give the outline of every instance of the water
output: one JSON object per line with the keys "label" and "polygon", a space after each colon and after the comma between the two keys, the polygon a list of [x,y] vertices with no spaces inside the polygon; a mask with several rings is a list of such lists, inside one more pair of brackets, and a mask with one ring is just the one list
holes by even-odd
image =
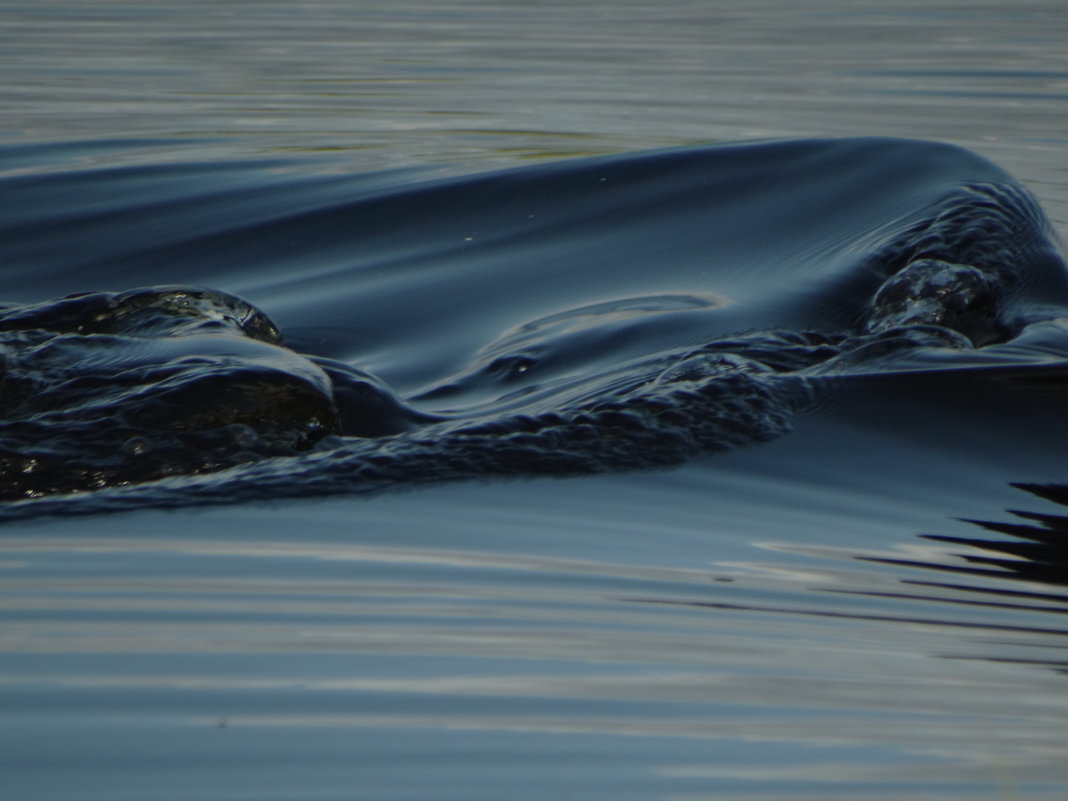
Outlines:
{"label": "water", "polygon": [[[582,477],[463,480],[371,495],[271,500],[15,521],[0,529],[3,580],[0,752],[4,785],[17,798],[709,798],[1063,798],[1065,786],[1062,505],[1019,486],[1063,483],[1062,374],[1055,335],[1023,368],[879,375],[840,385],[773,441],[660,469]],[[615,191],[600,206],[557,160],[755,138],[886,134],[951,141],[996,161],[1029,189],[1062,232],[1065,224],[1063,15],[1057,5],[751,4],[674,2],[654,8],[621,2],[525,7],[495,3],[251,4],[5,5],[0,22],[3,301],[28,304],[72,292],[191,282],[239,294],[269,313],[296,351],[353,362],[410,398],[477,362],[480,350],[520,324],[626,297],[672,295],[713,299],[696,311],[655,315],[640,335],[559,348],[558,375],[661,350],[751,327],[807,328],[833,317],[826,288],[852,264],[873,223],[912,214],[947,182],[990,179],[954,162],[921,170],[891,150],[850,169],[836,150],[817,187],[810,168],[724,198],[700,191],[717,171],[663,170],[657,193]],[[530,163],[533,196],[491,171]],[[1063,303],[1051,278],[1026,303]]]}

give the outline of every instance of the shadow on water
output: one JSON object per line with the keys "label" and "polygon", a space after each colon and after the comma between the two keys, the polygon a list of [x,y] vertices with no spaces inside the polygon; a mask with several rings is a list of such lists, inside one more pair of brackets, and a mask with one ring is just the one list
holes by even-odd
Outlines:
{"label": "shadow on water", "polygon": [[[882,613],[857,607],[833,609],[795,606],[761,605],[631,597],[632,602],[728,611],[758,612],[781,615],[900,624],[980,636],[993,648],[1001,636],[1024,637],[1008,654],[972,653],[965,655],[943,652],[936,655],[947,659],[977,659],[987,662],[1041,666],[1068,675],[1068,660],[1055,657],[1068,644],[1058,638],[1068,636],[1068,630],[1052,618],[1046,624],[1034,615],[1068,614],[1068,541],[1068,515],[1009,508],[1007,512],[1025,523],[961,518],[955,519],[1003,537],[996,538],[921,534],[921,539],[960,546],[961,550],[939,553],[924,549],[928,559],[853,554],[850,558],[873,564],[937,571],[965,578],[959,581],[945,581],[896,578],[901,588],[859,589],[824,586],[808,588],[816,592],[888,601],[896,612]],[[1013,483],[1009,486],[1068,508],[1068,483]],[[935,615],[933,604],[1003,613],[1008,616],[976,620],[954,615]],[[1037,649],[1053,649],[1053,656],[1028,658],[1022,644]],[[901,613],[900,602],[919,605],[920,613],[914,616]]]}

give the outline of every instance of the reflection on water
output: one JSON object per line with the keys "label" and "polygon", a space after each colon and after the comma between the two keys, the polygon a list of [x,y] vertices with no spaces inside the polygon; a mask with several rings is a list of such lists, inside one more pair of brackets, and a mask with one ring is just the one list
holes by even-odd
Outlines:
{"label": "reflection on water", "polygon": [[[1033,521],[1039,525],[972,520],[968,521],[988,531],[1008,535],[1016,539],[998,541],[930,535],[930,539],[972,546],[986,551],[1005,554],[1012,558],[981,556],[964,556],[971,565],[986,565],[1000,569],[963,568],[963,572],[973,572],[977,574],[1013,577],[1053,585],[1068,583],[1068,550],[1066,540],[1068,533],[1068,516],[1010,510],[1017,518]],[[1068,505],[1068,486],[1056,484],[1013,484],[1018,488],[1039,497],[1061,505]]]}
{"label": "reflection on water", "polygon": [[[955,575],[1010,580],[1013,586],[1007,587],[994,583],[973,583],[902,579],[909,589],[888,593],[889,597],[997,609],[1016,610],[1033,615],[1033,624],[1025,630],[1043,635],[1043,639],[1025,643],[1013,652],[983,658],[999,662],[1044,665],[1061,672],[1068,671],[1068,659],[1060,655],[1044,657],[1029,649],[1064,649],[1068,643],[1051,643],[1044,638],[1048,635],[1067,635],[1068,629],[1060,627],[1056,618],[1043,619],[1043,614],[1068,614],[1068,596],[1055,590],[1068,583],[1068,516],[1041,512],[1010,510],[1015,517],[1031,523],[1000,522],[984,520],[965,520],[994,534],[1006,535],[1009,539],[997,539],[927,534],[926,539],[968,547],[967,551],[953,553],[963,564],[940,561],[927,562],[917,559],[865,557],[882,563],[948,572]],[[1024,484],[1011,485],[1035,496],[1062,505],[1068,505],[1068,486],[1061,484]]]}
{"label": "reflection on water", "polygon": [[359,5],[317,0],[286,6],[269,2],[222,3],[203,0],[172,4],[141,0],[102,10],[69,3],[24,3],[5,9],[2,101],[9,121],[0,134],[16,142],[65,143],[51,158],[69,158],[77,141],[133,137],[127,146],[81,156],[87,163],[157,163],[178,159],[227,160],[244,155],[332,153],[360,171],[391,166],[454,163],[476,170],[531,158],[585,156],[650,148],[758,138],[882,134],[947,140],[980,150],[1037,187],[1058,220],[1068,219],[1057,186],[1065,177],[1058,154],[1064,147],[1061,5],[1053,0],[1029,0],[1011,7],[988,0],[933,9],[916,3],[839,0],[786,4],[772,0],[720,0],[713,5],[676,0],[652,7],[623,0],[528,5],[497,0],[415,0]]}
{"label": "reflection on water", "polygon": [[[869,555],[861,547],[804,546],[801,515],[785,522],[741,504],[764,536],[793,542],[756,548],[707,529],[699,541],[668,521],[660,531],[639,520],[634,530],[690,564],[646,564],[625,558],[629,534],[603,510],[629,483],[607,478],[576,483],[534,482],[554,495],[569,526],[509,552],[542,493],[511,485],[245,511],[128,514],[95,531],[44,521],[0,540],[5,598],[0,646],[5,656],[0,682],[7,721],[3,759],[19,765],[20,785],[59,799],[67,786],[54,773],[86,778],[85,758],[111,764],[116,746],[126,750],[135,776],[208,767],[206,787],[239,786],[252,795],[306,784],[363,781],[436,797],[499,798],[504,781],[529,783],[521,798],[544,797],[590,781],[595,797],[703,796],[722,791],[749,799],[877,792],[883,798],[1058,797],[1062,772],[1064,701],[1060,677],[1034,668],[1056,665],[1065,630],[1027,598],[967,601],[1007,581],[979,575],[975,587],[924,583],[917,593],[913,567],[952,565],[955,552],[906,537],[891,549],[914,559]],[[670,502],[667,486],[703,480],[723,533],[741,523],[707,467],[696,467],[661,481],[629,479],[630,488]],[[133,798],[139,791],[112,772],[100,783],[111,797]],[[604,545],[584,558],[567,555],[569,537],[595,542],[604,526]],[[465,777],[486,759],[495,762],[473,789]],[[426,514],[448,518],[426,541]],[[485,537],[501,548],[463,547]],[[308,531],[307,516],[332,526]],[[256,531],[231,528],[245,516]],[[106,745],[93,733],[102,727],[111,733]]]}

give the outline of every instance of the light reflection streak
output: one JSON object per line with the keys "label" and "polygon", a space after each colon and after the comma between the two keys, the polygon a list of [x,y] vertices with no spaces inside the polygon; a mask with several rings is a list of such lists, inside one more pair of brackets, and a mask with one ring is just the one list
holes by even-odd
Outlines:
{"label": "light reflection streak", "polygon": [[881,676],[858,680],[835,674],[818,678],[793,675],[786,666],[776,675],[759,676],[731,673],[655,671],[631,675],[587,673],[559,676],[539,674],[434,676],[423,678],[299,678],[240,677],[178,674],[75,676],[24,676],[0,673],[0,686],[45,685],[71,689],[164,689],[206,692],[259,691],[330,693],[343,705],[358,705],[360,694],[397,694],[499,698],[593,699],[635,702],[680,702],[699,706],[685,708],[702,719],[722,716],[725,710],[748,708],[778,711],[821,709],[853,714],[865,711],[909,715],[922,708],[927,714],[960,717],[1010,717],[1024,713],[1039,726],[1059,726],[1068,710],[1068,699],[1050,704],[1051,692],[1061,685],[1054,679],[1040,680],[1010,700],[1003,697],[998,675],[951,678],[944,676],[919,685],[895,678],[890,669]]}
{"label": "light reflection streak", "polygon": [[[790,743],[803,744],[814,756],[829,748],[858,748],[885,744],[901,746],[899,754],[915,757],[909,764],[909,780],[928,783],[990,782],[995,760],[1000,768],[1012,767],[1031,782],[1060,781],[1063,756],[1063,733],[1052,720],[1025,734],[991,735],[974,716],[958,719],[932,716],[923,732],[916,732],[914,720],[889,716],[862,719],[846,717],[824,720],[818,730],[802,718],[774,717],[762,720],[732,715],[686,720],[652,716],[588,716],[578,719],[554,715],[495,717],[472,715],[389,715],[365,714],[297,715],[252,714],[225,718],[227,729],[420,729],[633,737],[745,742],[757,744]],[[696,765],[667,765],[654,769],[666,777],[755,778],[788,781],[815,779],[843,784],[865,780],[900,781],[902,777],[894,763],[873,762],[859,756],[848,761],[802,760],[793,765],[770,764],[757,756],[743,764],[708,763]],[[219,719],[203,716],[185,719],[190,727],[218,727]],[[821,773],[833,764],[835,773]]]}
{"label": "light reflection streak", "polygon": [[651,567],[548,557],[457,550],[301,543],[263,541],[248,543],[229,541],[163,538],[149,539],[94,538],[90,540],[75,538],[53,537],[46,538],[12,537],[0,540],[0,552],[53,554],[92,553],[110,554],[149,553],[177,553],[191,556],[298,559],[384,563],[445,565],[455,567],[492,568],[564,573],[588,573],[664,581],[708,581],[715,577],[706,570],[665,567]]}

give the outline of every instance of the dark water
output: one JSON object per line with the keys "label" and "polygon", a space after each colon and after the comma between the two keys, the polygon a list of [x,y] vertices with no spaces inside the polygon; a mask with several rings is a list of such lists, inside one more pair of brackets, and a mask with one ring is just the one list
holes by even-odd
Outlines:
{"label": "dark water", "polygon": [[[841,139],[695,148],[586,160],[451,179],[319,179],[258,186],[239,226],[160,247],[155,234],[167,221],[197,216],[204,197],[181,194],[195,168],[123,168],[58,187],[63,197],[151,180],[166,210],[118,206],[84,221],[39,197],[61,180],[54,175],[9,180],[9,197],[34,222],[11,225],[10,238],[39,272],[49,270],[48,258],[31,251],[57,239],[46,220],[60,219],[69,245],[83,229],[118,246],[94,245],[96,280],[109,283],[149,262],[151,283],[180,246],[182,262],[225,275],[219,255],[278,273],[277,260],[299,258],[298,296],[271,301],[279,287],[269,285],[247,293],[282,322],[282,330],[258,309],[217,290],[170,288],[87,294],[0,310],[8,409],[2,430],[5,516],[346,493],[510,473],[568,475],[675,465],[704,453],[762,443],[790,432],[793,417],[818,408],[871,376],[924,375],[991,385],[1060,381],[1067,352],[1068,273],[1050,225],[1033,199],[998,168],[958,148],[905,140]],[[221,193],[217,201],[241,210],[243,189]],[[268,258],[241,254],[247,242]],[[119,237],[117,229],[152,233]]]}
{"label": "dark water", "polygon": [[[340,433],[291,457],[255,454],[235,466],[150,483],[4,504],[0,541],[0,775],[14,797],[39,799],[410,798],[1062,799],[1065,791],[1065,427],[1063,423],[1068,285],[1055,237],[1066,207],[1057,7],[814,5],[756,8],[673,3],[653,11],[623,3],[529,9],[490,3],[372,6],[224,4],[92,10],[63,4],[13,5],[4,16],[5,135],[0,148],[0,301],[13,308],[66,295],[160,285],[207,286],[245,298],[277,323],[287,347],[332,370],[361,369],[422,417],[397,447]],[[669,399],[692,416],[641,438],[619,420],[576,436],[584,403],[648,401],[648,386],[695,383]],[[923,258],[974,265],[994,300],[968,289],[971,272],[931,273],[908,314],[872,304],[894,271]],[[160,361],[172,345],[126,341],[106,358],[70,332],[53,346],[59,374]],[[514,419],[562,416],[555,450],[576,457],[540,470]],[[458,447],[457,427],[489,424],[486,442],[511,442],[502,459]],[[980,298],[933,326],[908,316],[933,298]],[[968,149],[890,139],[794,141],[847,133],[947,139]],[[658,446],[711,424],[712,439],[657,460]],[[736,377],[726,417],[698,388]],[[759,413],[739,402],[753,386],[774,388]],[[710,146],[713,141],[772,136],[785,144]],[[385,455],[387,480],[367,481],[366,461]],[[595,451],[598,475],[573,475]]]}

